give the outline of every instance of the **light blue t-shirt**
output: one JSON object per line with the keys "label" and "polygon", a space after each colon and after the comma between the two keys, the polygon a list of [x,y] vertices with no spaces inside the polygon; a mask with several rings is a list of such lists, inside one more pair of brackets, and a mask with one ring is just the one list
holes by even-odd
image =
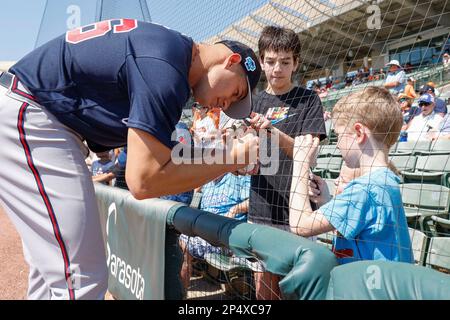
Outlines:
{"label": "light blue t-shirt", "polygon": [[329,202],[318,209],[336,229],[340,233],[333,241],[333,250],[341,264],[363,260],[381,260],[413,263],[413,253],[399,186],[400,178],[387,168],[377,170],[353,180],[345,187],[344,191]]}
{"label": "light blue t-shirt", "polygon": [[114,168],[114,162],[113,162],[110,160],[103,162],[100,160],[95,160],[97,161],[93,161],[92,164],[91,170],[92,172],[92,176],[94,176],[111,172]]}
{"label": "light blue t-shirt", "polygon": [[[217,214],[224,215],[228,212],[230,208],[244,201],[249,198],[250,186],[250,176],[236,176],[230,173],[228,173],[219,180],[217,179],[206,184],[202,188],[202,197],[199,209]],[[237,220],[246,220],[247,216],[244,212],[235,216]]]}

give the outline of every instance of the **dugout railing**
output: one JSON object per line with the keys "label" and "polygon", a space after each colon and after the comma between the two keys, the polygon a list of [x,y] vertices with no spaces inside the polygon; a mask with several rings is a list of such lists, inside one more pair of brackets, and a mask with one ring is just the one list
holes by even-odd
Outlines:
{"label": "dugout railing", "polygon": [[213,244],[229,248],[237,256],[244,258],[257,258],[268,271],[281,275],[280,288],[284,299],[316,300],[349,298],[356,299],[450,299],[450,276],[428,268],[400,263],[377,261],[364,261],[338,266],[336,258],[327,247],[287,232],[267,226],[246,223],[202,211],[171,201],[156,199],[137,201],[127,191],[97,184],[95,186],[105,242],[109,275],[109,291],[117,299],[183,299],[183,291],[179,275],[182,254],[178,246],[178,234],[183,233],[191,236],[198,235]]}

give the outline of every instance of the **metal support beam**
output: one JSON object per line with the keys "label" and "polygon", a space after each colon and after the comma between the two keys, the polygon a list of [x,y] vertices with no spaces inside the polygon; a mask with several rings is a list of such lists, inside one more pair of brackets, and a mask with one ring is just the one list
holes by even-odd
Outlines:
{"label": "metal support beam", "polygon": [[425,18],[429,19],[442,26],[450,27],[450,16],[449,11],[442,7],[442,11],[435,10],[432,6],[432,0],[429,2],[427,2],[427,6],[423,5],[417,4],[416,2],[409,0],[394,0],[398,3],[402,4],[403,8],[404,6],[411,7],[413,12],[418,14]]}

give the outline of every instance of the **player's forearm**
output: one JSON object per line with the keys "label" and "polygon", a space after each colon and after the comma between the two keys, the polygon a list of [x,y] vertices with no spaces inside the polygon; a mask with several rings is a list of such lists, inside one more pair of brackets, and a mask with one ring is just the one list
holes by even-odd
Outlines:
{"label": "player's forearm", "polygon": [[145,176],[139,185],[138,190],[134,192],[134,196],[138,199],[142,199],[158,197],[164,195],[176,194],[192,190],[210,181],[227,172],[236,170],[236,166],[223,164],[200,165],[200,164],[176,164],[170,162],[156,173],[151,175]]}

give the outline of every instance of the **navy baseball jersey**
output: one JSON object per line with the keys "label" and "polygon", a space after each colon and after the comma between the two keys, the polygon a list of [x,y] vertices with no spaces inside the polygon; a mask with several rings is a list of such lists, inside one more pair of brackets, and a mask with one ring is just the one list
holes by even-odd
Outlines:
{"label": "navy baseball jersey", "polygon": [[168,147],[172,147],[171,135],[181,115],[182,108],[190,96],[188,77],[191,61],[193,41],[187,36],[159,25],[139,21],[132,19],[114,19],[100,22],[72,30],[34,50],[14,65],[11,70],[35,97],[37,101],[53,114],[64,124],[78,133],[86,140],[93,151],[100,151],[126,145],[128,127],[138,128],[151,134]]}

